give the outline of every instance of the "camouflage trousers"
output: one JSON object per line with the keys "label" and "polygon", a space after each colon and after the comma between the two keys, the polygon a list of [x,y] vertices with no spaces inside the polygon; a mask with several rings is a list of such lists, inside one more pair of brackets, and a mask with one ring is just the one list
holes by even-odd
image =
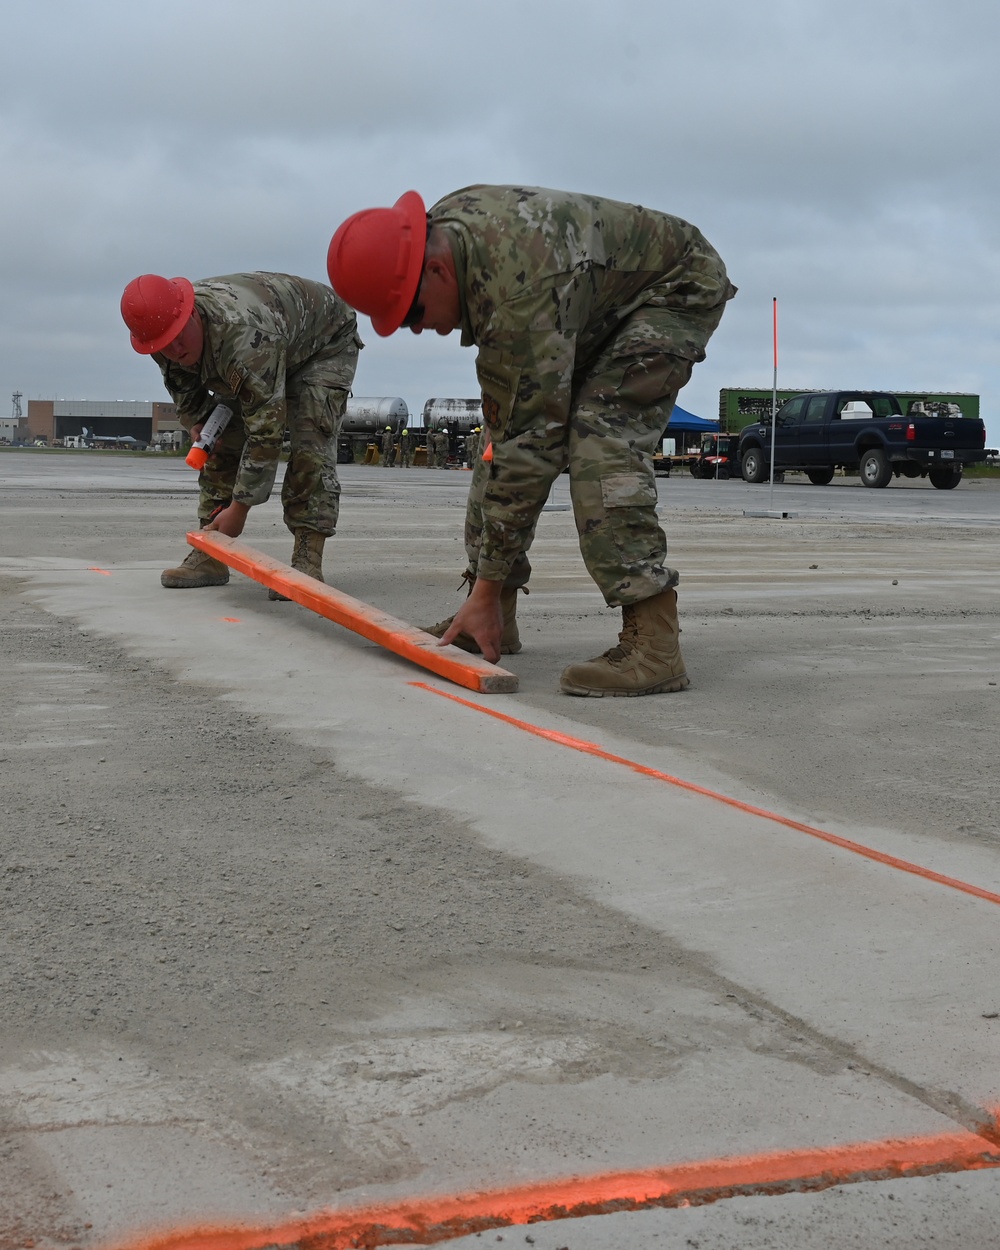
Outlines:
{"label": "camouflage trousers", "polygon": [[[308,529],[328,537],[335,533],[338,520],[341,489],[337,473],[337,441],[357,363],[358,347],[353,344],[318,354],[285,378],[286,412],[289,453],[281,493],[284,522],[289,530]],[[200,476],[198,516],[203,521],[232,501],[235,484],[242,465],[242,478],[258,476],[273,482],[281,447],[262,446],[247,464],[246,431],[237,400],[224,400],[235,412]]]}
{"label": "camouflage trousers", "polygon": [[[678,310],[643,307],[632,314],[596,358],[574,378],[573,395],[567,424],[556,432],[518,429],[515,421],[505,432],[505,464],[510,467],[502,490],[489,463],[477,456],[467,507],[465,537],[470,573],[477,572],[485,514],[516,533],[519,551],[504,580],[506,586],[524,586],[531,572],[526,553],[533,541],[537,518],[555,480],[568,467],[570,494],[581,552],[588,571],[610,607],[643,601],[678,582],[678,572],[666,565],[667,541],[657,517],[657,493],[652,458],[658,449],[678,394],[689,379],[696,359],[674,355]],[[706,343],[722,317],[725,304],[691,314],[691,336],[698,360],[705,355],[696,345]]]}

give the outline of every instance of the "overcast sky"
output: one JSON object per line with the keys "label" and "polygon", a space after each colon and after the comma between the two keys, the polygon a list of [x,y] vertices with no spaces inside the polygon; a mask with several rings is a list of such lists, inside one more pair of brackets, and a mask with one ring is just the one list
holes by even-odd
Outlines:
{"label": "overcast sky", "polygon": [[[35,0],[3,6],[0,88],[0,414],[8,415],[14,389],[29,398],[156,399],[165,397],[154,364],[132,352],[118,309],[124,284],[143,271],[196,278],[258,268],[324,279],[328,238],[347,214],[418,189],[428,202],[472,182],[516,182],[590,192],[661,208],[695,222],[720,251],[739,290],[680,403],[700,415],[716,416],[720,386],[771,386],[771,297],[779,299],[781,388],[864,387],[978,392],[993,447],[1000,443],[1000,176],[998,170],[1000,7],[995,0],[717,0],[619,0],[616,4],[561,0],[362,0],[200,0],[151,5],[122,0]],[[378,338],[362,318],[365,341],[354,393],[402,396],[417,415],[427,397],[476,395],[473,350],[431,335]]]}

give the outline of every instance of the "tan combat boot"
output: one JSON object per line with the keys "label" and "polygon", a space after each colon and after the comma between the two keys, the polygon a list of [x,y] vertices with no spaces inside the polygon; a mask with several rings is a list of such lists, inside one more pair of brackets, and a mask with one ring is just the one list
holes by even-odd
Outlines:
{"label": "tan combat boot", "polygon": [[161,575],[161,585],[166,588],[194,588],[227,584],[230,579],[230,571],[226,565],[197,549],[192,549],[180,565],[163,571]]}
{"label": "tan combat boot", "polygon": [[[291,564],[293,568],[323,583],[322,560],[325,542],[325,536],[313,530],[299,529],[294,532],[294,540]],[[270,588],[267,594],[272,601],[288,601],[288,597]]]}
{"label": "tan combat boot", "polygon": [[[500,648],[501,654],[516,654],[522,649],[516,619],[516,609],[518,588],[504,586],[501,590],[500,598],[503,620],[503,625]],[[471,635],[462,632],[450,643],[470,653],[480,654],[481,650],[477,642]],[[439,639],[451,626],[453,616],[430,627],[426,627],[424,631]],[[475,578],[468,578],[470,591]],[[528,593],[526,586],[523,592]]]}
{"label": "tan combat boot", "polygon": [[618,645],[589,661],[568,666],[561,675],[560,688],[565,693],[584,696],[634,696],[680,691],[689,685],[679,645],[675,590],[670,588],[653,597],[623,608],[623,625]]}

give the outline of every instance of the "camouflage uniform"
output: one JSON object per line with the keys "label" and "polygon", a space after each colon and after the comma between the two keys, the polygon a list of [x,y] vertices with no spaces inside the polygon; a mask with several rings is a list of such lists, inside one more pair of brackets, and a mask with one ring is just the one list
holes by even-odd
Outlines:
{"label": "camouflage uniform", "polygon": [[556,477],[569,466],[571,495],[583,559],[609,605],[623,606],[644,600],[675,584],[679,575],[665,564],[666,539],[658,523],[652,459],[675,401],[735,292],[720,258],[696,228],[679,218],[615,201],[536,188],[473,186],[443,198],[429,210],[429,221],[447,232],[458,276],[463,346],[476,345],[484,418],[494,449],[492,462],[475,462],[467,513],[466,542],[471,572],[509,586],[525,584],[531,569],[526,557],[537,518]]}
{"label": "camouflage uniform", "polygon": [[450,437],[447,429],[442,428],[433,433],[434,451],[434,467],[442,469],[446,468],[450,449]]}
{"label": "camouflage uniform", "polygon": [[199,517],[203,522],[232,500],[252,507],[266,501],[271,493],[287,426],[291,447],[282,489],[283,518],[289,530],[312,530],[327,537],[336,531],[340,490],[336,469],[336,445],[361,346],[353,311],[326,285],[291,275],[249,272],[194,282],[195,303],[204,327],[204,346],[200,362],[191,369],[154,354],[185,429],[203,422],[220,400],[233,410],[233,416],[200,476]]}
{"label": "camouflage uniform", "polygon": [[466,437],[464,442],[463,453],[465,464],[470,468],[474,468],[477,462],[480,452],[481,432],[471,431]]}
{"label": "camouflage uniform", "polygon": [[412,459],[412,439],[409,435],[408,431],[405,429],[401,432],[399,446],[399,454],[401,467],[410,467]]}
{"label": "camouflage uniform", "polygon": [[383,433],[381,440],[381,456],[382,467],[388,467],[392,464],[394,456],[395,435],[389,427]]}

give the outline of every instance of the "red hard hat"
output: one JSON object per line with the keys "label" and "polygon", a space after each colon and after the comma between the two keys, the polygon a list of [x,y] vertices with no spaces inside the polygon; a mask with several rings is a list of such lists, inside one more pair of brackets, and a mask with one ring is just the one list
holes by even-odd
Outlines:
{"label": "red hard hat", "polygon": [[366,209],[352,215],[336,231],[328,248],[327,269],[330,283],[339,296],[352,307],[368,315],[379,336],[388,336],[399,328],[412,304],[420,283],[426,245],[426,211],[421,195],[409,190],[390,208]]}
{"label": "red hard hat", "polygon": [[121,302],[122,317],[131,333],[131,343],[135,351],[141,354],[153,354],[170,344],[182,331],[190,318],[195,304],[194,288],[189,280],[181,277],[169,279],[157,275],[147,274],[134,279],[125,289]]}

